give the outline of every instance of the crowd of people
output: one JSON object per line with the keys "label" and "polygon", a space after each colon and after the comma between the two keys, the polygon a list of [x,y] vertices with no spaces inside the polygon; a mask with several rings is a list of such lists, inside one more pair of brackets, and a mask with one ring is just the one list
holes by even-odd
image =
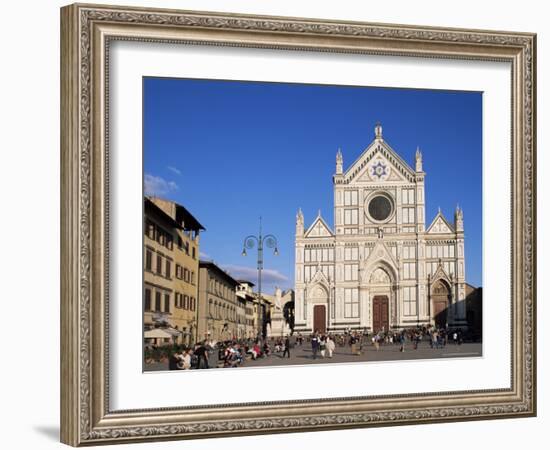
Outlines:
{"label": "crowd of people", "polygon": [[[176,350],[171,356],[169,360],[169,370],[175,370],[207,369],[214,367],[237,367],[241,365],[248,359],[254,360],[269,357],[273,354],[277,354],[283,358],[290,358],[291,341],[289,335],[284,338],[274,339],[263,339],[259,338],[253,339],[236,339],[216,342],[205,340],[192,347]],[[215,354],[217,357],[217,362],[213,365],[210,358]]]}
{"label": "crowd of people", "polygon": [[[424,341],[431,349],[440,349],[450,344],[461,345],[464,341],[464,336],[460,329],[453,330],[428,326],[419,326],[414,328],[373,333],[351,330],[341,333],[325,333],[315,332],[304,337],[301,333],[297,333],[293,336],[250,339],[238,339],[216,342],[205,340],[190,347],[176,350],[169,359],[169,370],[207,369],[213,367],[237,367],[242,365],[248,360],[256,360],[260,358],[268,358],[275,354],[282,358],[290,358],[292,347],[302,347],[306,341],[311,345],[311,359],[331,358],[337,352],[349,353],[344,348],[349,347],[352,355],[360,355],[366,348],[371,346],[378,352],[381,347],[394,346],[399,346],[399,351],[404,352],[408,349],[417,350]],[[212,354],[217,356],[216,363],[212,364]]]}
{"label": "crowd of people", "polygon": [[[306,338],[311,343],[312,351],[312,358],[316,359],[318,355],[325,358],[325,349],[331,358],[337,344],[338,347],[350,347],[351,354],[358,355],[368,346],[373,346],[377,352],[383,346],[394,345],[399,346],[399,351],[404,352],[410,346],[413,350],[417,350],[422,342],[427,342],[432,349],[439,349],[444,348],[447,344],[452,343],[456,345],[461,345],[464,341],[463,333],[460,329],[452,330],[430,326],[418,326],[418,327],[400,330],[380,331],[376,333],[371,333],[360,331],[349,331],[342,333],[328,335],[316,332]],[[299,336],[298,341],[302,340]]]}

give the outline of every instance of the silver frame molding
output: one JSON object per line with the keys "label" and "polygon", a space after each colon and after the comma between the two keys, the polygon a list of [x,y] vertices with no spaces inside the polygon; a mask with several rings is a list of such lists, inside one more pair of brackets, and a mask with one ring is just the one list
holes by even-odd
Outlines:
{"label": "silver frame molding", "polygon": [[[360,427],[536,416],[536,132],[535,110],[536,64],[536,34],[525,33],[442,28],[184,11],[76,4],[61,9],[61,413],[61,441],[74,446],[174,439],[184,439],[269,433],[308,431]],[[114,40],[126,40],[349,53],[501,61],[512,63],[512,135],[511,232],[512,252],[511,283],[512,324],[511,385],[509,389],[294,401],[147,410],[113,411],[109,408],[108,369],[108,228],[108,73],[109,43]]]}

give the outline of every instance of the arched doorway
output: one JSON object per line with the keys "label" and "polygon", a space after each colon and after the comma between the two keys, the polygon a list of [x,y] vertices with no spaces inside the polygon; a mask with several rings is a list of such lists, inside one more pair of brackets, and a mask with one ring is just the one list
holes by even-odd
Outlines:
{"label": "arched doorway", "polygon": [[375,333],[388,331],[390,323],[390,309],[391,287],[391,276],[385,268],[377,267],[372,273],[369,279],[369,285],[372,297],[372,331]]}
{"label": "arched doorway", "polygon": [[445,328],[447,325],[447,316],[451,298],[450,286],[442,280],[438,280],[433,283],[431,290],[431,296],[433,308],[433,312],[432,316],[436,327],[441,328]]}
{"label": "arched doorway", "polygon": [[381,332],[388,331],[389,327],[389,300],[387,295],[374,295],[372,304],[373,314],[373,332],[376,333]]}
{"label": "arched doorway", "polygon": [[310,291],[309,302],[312,306],[313,317],[313,321],[312,328],[314,332],[326,333],[327,327],[327,313],[328,295],[327,290],[322,287],[321,285],[317,285]]}

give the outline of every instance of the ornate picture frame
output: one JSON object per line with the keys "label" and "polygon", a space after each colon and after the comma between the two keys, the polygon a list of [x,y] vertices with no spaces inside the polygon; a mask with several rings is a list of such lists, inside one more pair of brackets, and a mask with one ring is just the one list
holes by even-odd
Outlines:
{"label": "ornate picture frame", "polygon": [[[362,427],[535,416],[536,409],[536,35],[527,33],[425,27],[231,14],[75,4],[61,9],[61,385],[61,441],[74,446],[160,440],[308,431]],[[511,387],[503,389],[288,401],[115,411],[109,407],[109,311],[108,296],[109,158],[108,64],[110,43],[117,40],[240,47],[483,61],[503,61],[511,64],[512,133],[511,277]]]}

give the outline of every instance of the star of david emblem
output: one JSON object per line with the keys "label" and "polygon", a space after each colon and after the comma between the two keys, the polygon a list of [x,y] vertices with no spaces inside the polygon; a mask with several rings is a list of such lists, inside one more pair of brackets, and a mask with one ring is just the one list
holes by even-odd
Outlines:
{"label": "star of david emblem", "polygon": [[387,166],[385,165],[380,161],[379,161],[374,165],[372,167],[372,174],[373,176],[377,176],[379,180],[380,179],[387,174]]}

